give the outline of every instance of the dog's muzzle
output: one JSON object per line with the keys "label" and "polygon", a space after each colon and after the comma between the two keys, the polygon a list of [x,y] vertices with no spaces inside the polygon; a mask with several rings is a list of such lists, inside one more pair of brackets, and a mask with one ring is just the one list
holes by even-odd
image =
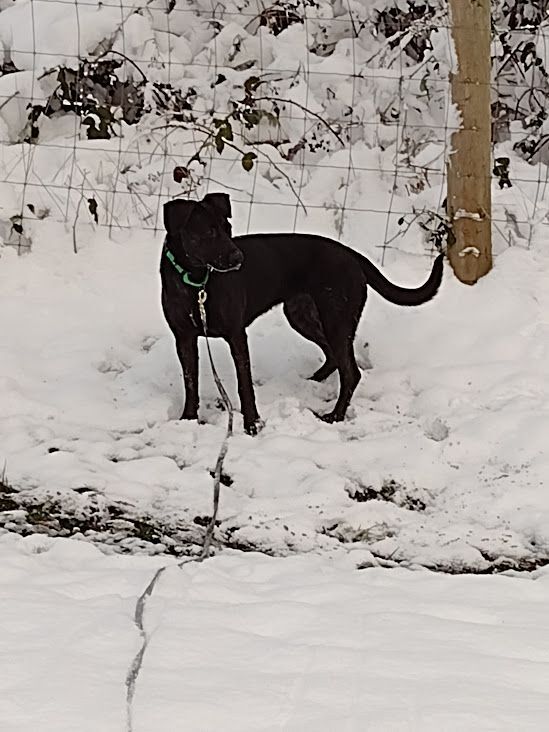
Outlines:
{"label": "dog's muzzle", "polygon": [[244,254],[238,249],[233,250],[227,258],[226,262],[227,266],[221,267],[210,265],[213,270],[219,272],[225,272],[234,271],[240,269],[244,259]]}

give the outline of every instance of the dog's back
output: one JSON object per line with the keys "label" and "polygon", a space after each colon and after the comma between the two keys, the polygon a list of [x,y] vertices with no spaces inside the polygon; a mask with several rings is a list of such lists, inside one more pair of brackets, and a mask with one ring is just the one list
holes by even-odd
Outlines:
{"label": "dog's back", "polygon": [[434,297],[441,283],[443,267],[443,255],[439,255],[435,261],[429,279],[418,288],[403,288],[390,282],[371,262],[356,251],[340,243],[322,236],[295,233],[291,234],[254,234],[236,237],[234,241],[244,254],[244,261],[239,275],[244,278],[249,296],[249,314],[252,319],[274,305],[302,293],[314,295],[328,289],[345,291],[351,289],[351,282],[363,287],[368,284],[383,297],[394,304],[406,306],[423,304]]}

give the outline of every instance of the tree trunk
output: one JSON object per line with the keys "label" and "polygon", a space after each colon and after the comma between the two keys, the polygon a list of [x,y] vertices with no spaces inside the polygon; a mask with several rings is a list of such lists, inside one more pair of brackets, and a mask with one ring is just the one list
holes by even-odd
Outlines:
{"label": "tree trunk", "polygon": [[461,115],[461,128],[452,135],[452,151],[449,159],[447,208],[455,240],[448,248],[448,257],[458,279],[467,284],[473,284],[492,268],[491,226],[491,118],[490,95],[491,62],[490,53],[491,29],[490,0],[450,0],[452,33],[454,41],[458,67],[451,77],[452,98]]}

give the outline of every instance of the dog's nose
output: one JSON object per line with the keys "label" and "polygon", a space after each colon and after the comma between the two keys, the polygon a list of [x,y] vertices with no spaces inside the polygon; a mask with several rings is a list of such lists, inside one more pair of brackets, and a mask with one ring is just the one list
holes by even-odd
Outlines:
{"label": "dog's nose", "polygon": [[234,249],[229,255],[229,266],[236,269],[240,267],[244,259],[243,254],[239,249]]}

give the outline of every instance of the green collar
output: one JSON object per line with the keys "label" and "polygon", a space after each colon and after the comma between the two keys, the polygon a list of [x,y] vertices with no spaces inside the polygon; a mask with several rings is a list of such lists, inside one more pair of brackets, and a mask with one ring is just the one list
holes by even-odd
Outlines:
{"label": "green collar", "polygon": [[181,276],[183,283],[184,283],[192,287],[200,288],[204,288],[209,279],[210,273],[210,269],[208,268],[206,269],[206,273],[204,277],[200,282],[196,282],[190,279],[189,273],[182,268],[176,261],[174,256],[170,250],[165,249],[165,254],[167,259],[171,262],[175,269]]}

